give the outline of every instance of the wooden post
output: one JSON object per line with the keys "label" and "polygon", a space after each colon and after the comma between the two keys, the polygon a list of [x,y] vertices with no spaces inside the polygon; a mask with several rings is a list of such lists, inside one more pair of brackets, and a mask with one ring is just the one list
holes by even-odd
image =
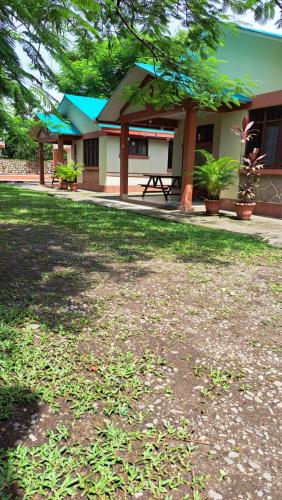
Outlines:
{"label": "wooden post", "polygon": [[120,198],[127,198],[128,194],[128,147],[129,131],[129,127],[128,123],[121,123],[120,148]]}
{"label": "wooden post", "polygon": [[196,134],[197,124],[197,112],[194,107],[190,107],[186,109],[186,116],[183,139],[183,149],[182,172],[182,188],[180,204],[180,209],[186,211],[191,211],[192,209],[193,178],[195,155]]}
{"label": "wooden post", "polygon": [[58,146],[57,161],[59,164],[63,164],[64,162],[64,140],[62,136],[59,136],[58,139]]}
{"label": "wooden post", "polygon": [[53,149],[53,167],[54,173],[57,169],[58,159],[58,150],[54,148]]}
{"label": "wooden post", "polygon": [[39,157],[39,166],[40,180],[40,184],[43,185],[45,184],[44,173],[44,154],[43,143],[40,142],[39,145],[38,155]]}

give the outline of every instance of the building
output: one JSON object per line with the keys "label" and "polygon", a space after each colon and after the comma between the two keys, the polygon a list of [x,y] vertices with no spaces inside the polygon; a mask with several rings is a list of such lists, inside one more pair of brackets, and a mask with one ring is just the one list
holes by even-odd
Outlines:
{"label": "building", "polygon": [[[70,140],[73,146],[73,157],[87,165],[80,186],[96,190],[119,190],[121,197],[126,198],[129,192],[135,192],[138,188],[141,173],[165,173],[169,167],[172,174],[182,176],[182,192],[179,206],[186,211],[192,208],[193,186],[193,174],[195,159],[195,149],[204,148],[213,152],[215,156],[229,156],[239,160],[241,147],[240,143],[231,131],[232,125],[240,123],[244,115],[249,114],[255,121],[255,127],[259,132],[253,141],[253,146],[259,146],[262,153],[267,153],[265,169],[262,174],[255,213],[282,218],[282,35],[270,33],[240,26],[237,31],[227,28],[224,44],[218,51],[218,58],[227,62],[219,70],[234,78],[243,78],[248,74],[256,83],[255,95],[252,99],[237,95],[241,106],[230,109],[223,108],[217,112],[198,111],[190,96],[172,109],[155,109],[152,105],[142,106],[127,101],[124,90],[127,85],[143,85],[160,74],[158,68],[148,64],[136,64],[129,72],[108,101],[94,100],[98,102],[94,114],[90,111],[92,102],[85,97],[83,106],[80,96],[65,96],[58,109],[71,123],[62,125],[69,127],[65,132],[64,141]],[[237,195],[239,180],[239,173],[231,188],[222,193],[223,199],[223,208],[232,210]],[[88,157],[94,157],[99,166],[88,166]],[[63,129],[58,136],[59,150],[62,139]],[[37,140],[42,140],[39,132]],[[143,140],[147,138],[147,147]],[[140,150],[144,156],[141,160]]]}
{"label": "building", "polygon": [[[96,120],[108,101],[103,99],[65,94],[58,108],[59,115],[38,113],[39,125],[32,128],[32,136],[42,143],[54,143],[54,165],[65,160],[64,150],[71,147],[71,153],[70,158],[84,165],[84,172],[78,180],[79,187],[88,190],[119,193],[120,180],[119,176],[120,164],[120,134],[121,128],[119,124],[107,122],[102,123]],[[164,174],[171,170],[171,145],[174,135],[173,127],[169,130],[163,128],[141,127],[131,126],[129,132],[129,176],[128,181],[131,189],[138,192],[142,190],[140,184],[144,183],[143,174],[153,172]]]}

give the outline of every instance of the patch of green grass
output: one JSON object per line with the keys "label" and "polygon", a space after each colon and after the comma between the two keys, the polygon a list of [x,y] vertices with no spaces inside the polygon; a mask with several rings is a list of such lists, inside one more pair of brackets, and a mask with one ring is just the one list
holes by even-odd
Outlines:
{"label": "patch of green grass", "polygon": [[[176,429],[174,433],[156,431],[128,431],[106,422],[105,427],[95,429],[95,443],[85,446],[70,441],[70,431],[62,424],[54,431],[49,431],[49,437],[46,443],[29,448],[24,445],[17,446],[15,450],[6,450],[0,457],[0,468],[1,472],[0,489],[1,498],[12,498],[9,494],[10,486],[16,484],[26,492],[24,498],[29,499],[39,496],[61,499],[80,495],[84,498],[126,498],[142,492],[150,492],[150,498],[172,498],[166,495],[178,490],[184,484],[186,492],[190,490],[194,498],[201,498],[199,492],[205,489],[209,476],[195,473],[190,461],[191,451],[187,442],[185,433],[180,436]],[[187,494],[185,498],[191,498]]]}
{"label": "patch of green grass", "polygon": [[235,258],[252,259],[256,256],[263,256],[270,259],[277,257],[278,252],[262,241],[246,235],[188,225],[174,223],[138,215],[124,211],[105,208],[92,204],[74,202],[60,199],[40,193],[11,186],[2,186],[0,188],[0,221],[10,224],[29,225],[37,225],[41,227],[52,225],[63,231],[70,231],[79,235],[85,244],[94,251],[105,256],[111,256],[120,261],[126,261],[145,260],[157,257],[179,259],[188,262],[192,260],[211,263],[217,263],[223,265]]}

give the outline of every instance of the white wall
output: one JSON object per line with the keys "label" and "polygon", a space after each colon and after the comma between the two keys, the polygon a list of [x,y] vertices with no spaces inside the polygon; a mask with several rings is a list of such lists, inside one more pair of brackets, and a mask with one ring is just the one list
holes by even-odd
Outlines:
{"label": "white wall", "polygon": [[72,104],[70,103],[67,113],[67,119],[73,123],[78,129],[82,134],[84,134],[98,130],[99,130],[98,126],[83,113],[79,110]]}
{"label": "white wall", "polygon": [[[148,159],[129,159],[129,173],[137,174],[144,173],[167,173],[168,157],[168,140],[148,139]],[[120,140],[119,136],[107,136],[107,173],[120,173]]]}
{"label": "white wall", "polygon": [[253,81],[257,82],[258,86],[254,90],[254,94],[259,94],[282,89],[282,40],[274,37],[260,35],[246,31],[228,31],[224,40],[224,45],[218,49],[217,58],[227,62],[224,64],[220,64],[218,69],[220,73],[226,74],[231,78],[243,78],[248,74]]}
{"label": "white wall", "polygon": [[108,146],[107,142],[108,140],[108,136],[103,136],[99,137],[99,184],[101,185],[105,185],[106,183],[107,170],[108,152]]}
{"label": "white wall", "polygon": [[172,169],[172,173],[175,175],[181,175],[182,170],[183,138],[185,120],[179,120],[178,123],[178,127],[175,131],[175,134],[173,142],[173,148]]}

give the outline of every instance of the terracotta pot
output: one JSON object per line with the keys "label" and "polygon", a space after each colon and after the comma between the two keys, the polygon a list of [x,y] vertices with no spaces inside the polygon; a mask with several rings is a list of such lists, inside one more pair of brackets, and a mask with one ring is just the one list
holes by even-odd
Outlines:
{"label": "terracotta pot", "polygon": [[219,211],[221,207],[221,204],[222,200],[213,200],[205,199],[206,213],[207,215],[214,216],[219,215]]}
{"label": "terracotta pot", "polygon": [[78,186],[76,182],[74,182],[70,184],[71,189],[73,192],[77,192]]}
{"label": "terracotta pot", "polygon": [[236,202],[234,204],[238,220],[250,220],[251,217],[255,206],[256,206],[256,203],[244,203]]}
{"label": "terracotta pot", "polygon": [[60,185],[60,189],[62,189],[67,190],[68,188],[68,183],[65,181],[61,181]]}

